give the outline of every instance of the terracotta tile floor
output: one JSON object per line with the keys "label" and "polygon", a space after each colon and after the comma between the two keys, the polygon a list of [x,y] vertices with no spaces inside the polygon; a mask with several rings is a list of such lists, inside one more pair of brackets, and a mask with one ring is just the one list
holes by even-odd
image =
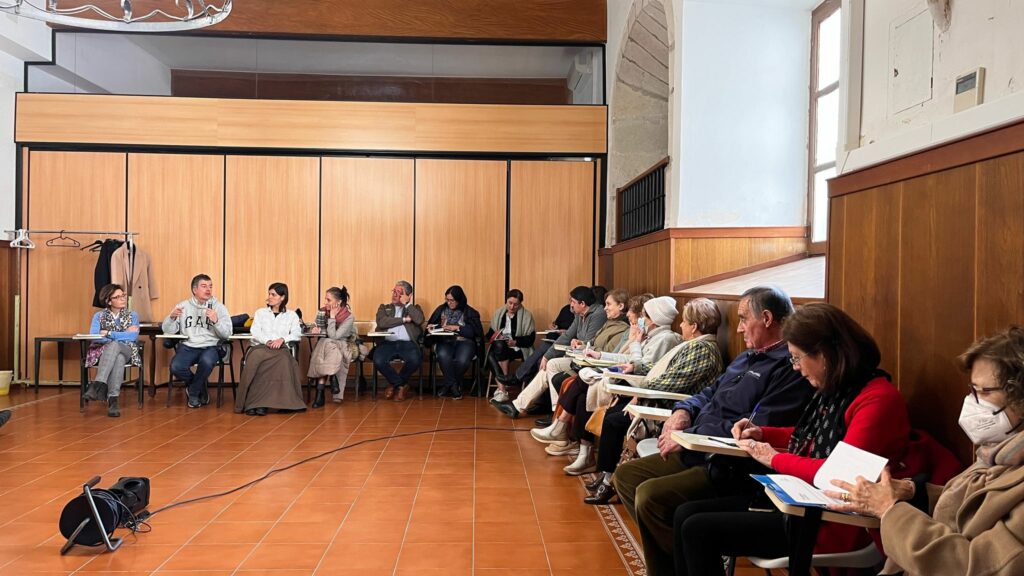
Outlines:
{"label": "terracotta tile floor", "polygon": [[[0,432],[0,490],[3,512],[0,522],[0,575],[38,574],[275,575],[515,575],[606,576],[631,574],[596,509],[582,504],[582,481],[562,475],[566,459],[550,457],[523,431],[533,420],[510,421],[481,400],[468,397],[458,402],[427,398],[395,403],[364,398],[303,413],[256,418],[232,414],[230,404],[194,410],[148,401],[142,413],[130,401],[119,420],[108,419],[98,404],[79,414],[77,393],[43,389],[38,396],[15,385],[9,397],[0,398],[0,407],[15,406],[14,417]],[[56,522],[64,505],[92,475],[102,475],[101,488],[113,484],[120,475],[147,476],[153,481],[150,511],[178,500],[224,491],[247,482],[276,467],[290,464],[333,448],[379,437],[441,428],[495,427],[510,431],[458,430],[370,442],[300,465],[233,494],[164,511],[151,519],[152,533],[127,536],[121,550],[106,555],[81,546],[61,557]]]}

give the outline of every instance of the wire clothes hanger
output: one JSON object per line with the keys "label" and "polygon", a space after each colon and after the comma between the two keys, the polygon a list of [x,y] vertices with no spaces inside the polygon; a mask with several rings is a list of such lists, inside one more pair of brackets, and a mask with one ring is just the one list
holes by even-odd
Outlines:
{"label": "wire clothes hanger", "polygon": [[61,230],[58,237],[46,241],[45,245],[51,247],[71,247],[76,248],[81,246],[81,243],[75,239],[65,235],[65,231]]}

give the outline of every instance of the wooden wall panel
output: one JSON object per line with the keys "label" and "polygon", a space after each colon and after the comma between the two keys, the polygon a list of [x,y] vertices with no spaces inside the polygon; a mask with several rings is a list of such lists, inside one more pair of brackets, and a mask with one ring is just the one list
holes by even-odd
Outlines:
{"label": "wooden wall panel", "polygon": [[415,239],[416,301],[428,316],[434,308],[444,301],[444,291],[451,285],[462,285],[470,304],[486,317],[504,302],[507,186],[507,163],[495,161],[444,160],[416,160]]}
{"label": "wooden wall panel", "polygon": [[289,309],[303,308],[305,321],[312,321],[319,303],[319,240],[320,228],[319,209],[320,159],[313,157],[228,156],[226,161],[225,278],[225,303],[232,314],[248,313],[251,317],[257,308],[264,307],[267,289],[272,282],[280,281],[289,285],[290,295]]}
{"label": "wooden wall panel", "polygon": [[[111,231],[125,230],[125,191],[126,153],[60,152],[37,151],[31,153],[30,165],[27,228]],[[37,236],[33,239],[38,247],[28,253],[28,277],[23,306],[27,305],[28,339],[22,349],[27,370],[24,375],[31,378],[33,372],[32,341],[37,336],[86,332],[93,314],[94,276],[97,254],[72,248],[45,247],[46,236]],[[43,346],[41,360],[41,380],[56,379],[56,345],[51,344]],[[67,346],[64,376],[65,380],[77,380],[79,355],[73,344]],[[77,238],[83,245],[103,237],[95,236],[82,236]]]}
{"label": "wooden wall panel", "polygon": [[607,151],[607,111],[605,106],[541,106],[298,101],[290,100],[245,100],[102,95],[19,93],[17,97],[15,140],[20,143],[60,143],[336,150],[427,152],[597,154]]}
{"label": "wooden wall panel", "polygon": [[413,280],[414,159],[354,158],[323,158],[321,211],[322,225],[321,295],[329,287],[347,285],[353,310],[357,320],[373,320],[379,304],[390,301],[390,291],[397,279]]}
{"label": "wooden wall panel", "polygon": [[847,197],[845,206],[846,216],[850,221],[859,222],[855,248],[852,243],[843,260],[844,278],[842,284],[843,308],[861,323],[874,336],[882,354],[882,368],[894,375],[898,374],[900,369],[899,330],[901,315],[900,273],[901,253],[900,247],[901,228],[893,224],[900,221],[902,184],[898,183]]}
{"label": "wooden wall panel", "polygon": [[807,253],[807,243],[805,238],[751,238],[687,238],[673,239],[673,270],[670,288],[682,284],[690,283],[714,276],[797,254]]}
{"label": "wooden wall panel", "polygon": [[[198,33],[234,33],[279,36],[329,36],[380,37],[479,40],[519,40],[557,42],[606,42],[606,0],[416,0],[330,0],[318,2],[315,9],[267,0],[248,0],[234,3],[232,15],[219,24],[202,30]],[[139,14],[146,5],[152,0],[142,0],[135,9]]]}
{"label": "wooden wall panel", "polygon": [[844,197],[830,198],[829,215],[829,229],[827,246],[826,273],[826,300],[843,308],[844,298],[843,286],[845,270],[846,243],[845,239],[847,230],[845,225],[846,201]]}
{"label": "wooden wall panel", "polygon": [[179,97],[226,98],[245,98],[269,100],[299,100],[486,104],[563,105],[572,104],[572,92],[567,88],[567,78],[481,78],[413,76],[376,76],[234,72],[214,70],[193,70],[171,69],[171,95]]}
{"label": "wooden wall panel", "polygon": [[927,424],[943,443],[966,450],[967,441],[957,424],[961,399],[965,392],[965,379],[954,359],[973,341],[974,323],[974,277],[975,255],[971,239],[975,237],[975,190],[977,171],[976,166],[968,166],[913,179],[904,183],[901,216],[899,220],[901,261],[899,280],[899,349],[908,351],[900,357],[897,382],[907,401],[913,424]]}
{"label": "wooden wall panel", "polygon": [[[545,329],[568,300],[568,291],[578,285],[590,285],[594,283],[592,261],[593,254],[594,190],[594,164],[587,162],[514,161],[512,165],[511,183],[510,250],[509,287],[524,291],[525,306],[533,313],[538,330]],[[488,318],[495,309],[487,310]]]}
{"label": "wooden wall panel", "polygon": [[657,295],[667,294],[670,288],[671,270],[671,240],[665,240],[613,254],[613,285],[607,288],[624,288],[632,295],[647,292],[651,292]]}
{"label": "wooden wall panel", "polygon": [[[129,230],[141,232],[138,242],[139,247],[147,251],[151,258],[154,283],[160,297],[151,301],[154,322],[161,322],[176,303],[191,296],[190,281],[196,274],[205,273],[213,280],[216,297],[224,299],[224,155],[143,154],[131,153],[128,157],[128,191],[127,214]],[[166,379],[167,363],[172,353],[159,345],[158,350],[157,374],[161,382]],[[151,356],[147,351],[146,363],[150,362]]]}
{"label": "wooden wall panel", "polygon": [[975,334],[979,336],[991,335],[1012,323],[1024,325],[1024,223],[1024,152],[982,162],[978,167],[978,207],[976,236],[977,248],[977,283],[976,306],[977,312]]}

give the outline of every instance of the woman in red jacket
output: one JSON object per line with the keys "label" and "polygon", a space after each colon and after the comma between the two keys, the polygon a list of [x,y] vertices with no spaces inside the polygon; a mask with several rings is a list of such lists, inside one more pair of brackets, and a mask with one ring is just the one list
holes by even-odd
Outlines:
{"label": "woman in red jacket", "polygon": [[[813,483],[815,474],[840,440],[897,463],[906,455],[911,430],[904,400],[885,373],[878,370],[880,351],[870,334],[843,311],[831,304],[815,303],[803,306],[785,321],[782,334],[788,345],[794,370],[799,370],[817,390],[795,427],[761,427],[743,418],[732,427],[735,439],[755,460],[779,472]],[[784,557],[799,547],[791,541],[800,531],[779,512],[748,512],[749,499],[731,498],[693,502],[680,507],[674,516],[676,574],[700,576],[723,574],[722,556]],[[864,529],[843,524],[822,523],[813,549],[817,553],[845,552],[860,548],[872,541]],[[810,548],[810,538],[803,547]]]}

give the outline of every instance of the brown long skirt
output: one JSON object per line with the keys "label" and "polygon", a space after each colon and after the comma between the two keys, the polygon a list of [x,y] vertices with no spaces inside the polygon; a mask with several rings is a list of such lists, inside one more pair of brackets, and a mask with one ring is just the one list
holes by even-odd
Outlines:
{"label": "brown long skirt", "polygon": [[302,410],[306,408],[303,400],[301,387],[302,377],[297,361],[293,358],[287,348],[272,349],[262,345],[252,346],[246,355],[236,398],[234,410],[237,414],[255,408],[283,410]]}

